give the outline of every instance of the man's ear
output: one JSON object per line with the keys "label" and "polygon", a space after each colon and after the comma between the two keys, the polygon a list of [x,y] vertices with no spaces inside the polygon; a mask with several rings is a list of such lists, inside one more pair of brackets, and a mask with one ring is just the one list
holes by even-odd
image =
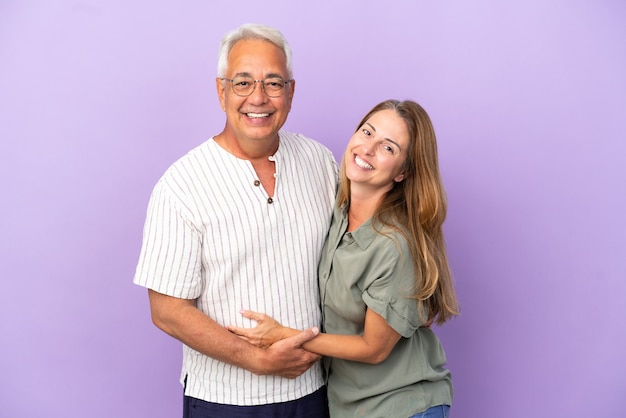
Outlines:
{"label": "man's ear", "polygon": [[290,100],[293,100],[294,95],[295,91],[295,85],[296,81],[294,80],[292,80],[289,84],[289,96]]}
{"label": "man's ear", "polygon": [[218,97],[222,110],[225,111],[225,82],[219,78],[216,78],[216,88]]}

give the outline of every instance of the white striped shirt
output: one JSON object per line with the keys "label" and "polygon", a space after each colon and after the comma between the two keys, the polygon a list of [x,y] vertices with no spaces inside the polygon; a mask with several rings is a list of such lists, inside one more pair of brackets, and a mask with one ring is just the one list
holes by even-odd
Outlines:
{"label": "white striped shirt", "polygon": [[[250,162],[233,156],[211,139],[191,151],[171,166],[155,186],[148,207],[142,247],[134,282],[157,292],[184,299],[197,299],[197,307],[221,325],[254,326],[253,322],[242,317],[239,311],[243,308],[268,314],[286,326],[302,329],[320,325],[319,295],[317,277],[317,268],[323,243],[329,226],[337,183],[337,166],[331,152],[320,144],[298,134],[280,131],[280,146],[275,154],[276,184],[271,203]],[[308,395],[323,385],[320,366],[316,365],[296,379],[257,375],[206,356],[184,345],[181,381],[187,376],[186,395],[212,402],[236,405],[255,405],[289,401]]]}

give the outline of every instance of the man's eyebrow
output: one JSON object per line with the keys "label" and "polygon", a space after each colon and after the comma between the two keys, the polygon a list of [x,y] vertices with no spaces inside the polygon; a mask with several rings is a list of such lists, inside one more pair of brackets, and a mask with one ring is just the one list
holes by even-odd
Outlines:
{"label": "man's eyebrow", "polygon": [[[394,144],[401,152],[402,150],[402,149],[399,144],[395,141],[389,138],[384,138],[385,140],[390,142]],[[376,129],[371,123],[367,122],[366,121],[364,125],[368,125],[370,127],[372,131],[376,132]]]}
{"label": "man's eyebrow", "polygon": [[[284,80],[288,80],[280,74],[278,73],[271,73],[266,75],[265,75],[264,79],[271,78],[280,78]],[[234,77],[246,77],[253,78],[251,74],[248,72],[239,72],[234,75]]]}
{"label": "man's eyebrow", "polygon": [[280,78],[284,80],[285,80],[289,79],[287,77],[283,77],[283,75],[279,73],[270,73],[265,76],[265,78]]}

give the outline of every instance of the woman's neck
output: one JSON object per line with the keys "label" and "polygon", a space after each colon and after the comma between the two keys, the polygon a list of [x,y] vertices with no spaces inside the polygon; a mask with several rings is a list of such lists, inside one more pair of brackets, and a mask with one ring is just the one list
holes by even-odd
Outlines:
{"label": "woman's neck", "polygon": [[348,232],[356,230],[366,221],[373,216],[380,202],[380,196],[369,196],[361,198],[353,193],[351,194],[350,205],[348,211]]}

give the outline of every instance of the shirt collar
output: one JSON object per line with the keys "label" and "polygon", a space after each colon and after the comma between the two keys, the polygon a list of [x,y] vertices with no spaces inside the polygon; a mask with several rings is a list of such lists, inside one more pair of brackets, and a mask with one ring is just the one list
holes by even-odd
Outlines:
{"label": "shirt collar", "polygon": [[365,221],[356,231],[346,232],[348,224],[348,216],[347,205],[343,205],[342,207],[336,209],[336,215],[341,220],[342,228],[345,234],[350,234],[359,247],[363,250],[367,249],[369,247],[376,237],[377,233],[372,226],[372,219],[370,218]]}

